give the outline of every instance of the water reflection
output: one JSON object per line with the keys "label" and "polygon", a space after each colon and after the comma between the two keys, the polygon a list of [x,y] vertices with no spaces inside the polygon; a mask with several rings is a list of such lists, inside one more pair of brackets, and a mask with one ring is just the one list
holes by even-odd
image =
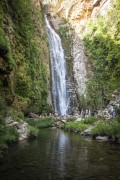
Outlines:
{"label": "water reflection", "polygon": [[61,175],[64,175],[65,169],[65,161],[67,153],[67,147],[71,145],[69,145],[69,140],[68,135],[64,133],[60,133],[58,142],[59,142],[58,148],[59,156],[58,160],[59,164],[59,170]]}
{"label": "water reflection", "polygon": [[75,134],[66,133],[60,130],[54,130],[46,129],[40,131],[39,138],[34,141],[29,142],[25,142],[22,144],[17,145],[12,148],[0,162],[0,180],[22,180],[65,180],[80,180],[84,179],[97,180],[115,180],[120,179],[120,146],[111,145],[105,144],[107,143],[100,144],[93,141],[89,141],[81,138],[79,135]]}

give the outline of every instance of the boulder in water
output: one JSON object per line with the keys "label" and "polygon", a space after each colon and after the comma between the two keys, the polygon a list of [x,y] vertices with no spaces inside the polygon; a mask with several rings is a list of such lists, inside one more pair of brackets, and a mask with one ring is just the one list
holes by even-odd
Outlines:
{"label": "boulder in water", "polygon": [[91,136],[91,133],[92,127],[87,128],[89,129],[84,130],[81,134],[81,135],[86,136]]}
{"label": "boulder in water", "polygon": [[98,136],[97,135],[96,140],[101,141],[108,141],[108,137],[106,136]]}
{"label": "boulder in water", "polygon": [[28,124],[24,122],[22,124],[21,122],[18,126],[19,139],[20,141],[28,138]]}

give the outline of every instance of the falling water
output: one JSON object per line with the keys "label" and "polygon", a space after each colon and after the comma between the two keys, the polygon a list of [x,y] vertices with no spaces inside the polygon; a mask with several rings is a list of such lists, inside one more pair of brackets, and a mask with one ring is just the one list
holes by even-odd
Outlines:
{"label": "falling water", "polygon": [[60,115],[65,115],[67,114],[68,106],[69,102],[68,101],[67,91],[66,80],[66,64],[64,56],[64,52],[62,46],[61,40],[59,36],[51,26],[49,22],[46,17],[47,33],[49,41],[50,49],[51,63],[51,67],[52,85],[52,95],[53,99],[54,111]]}

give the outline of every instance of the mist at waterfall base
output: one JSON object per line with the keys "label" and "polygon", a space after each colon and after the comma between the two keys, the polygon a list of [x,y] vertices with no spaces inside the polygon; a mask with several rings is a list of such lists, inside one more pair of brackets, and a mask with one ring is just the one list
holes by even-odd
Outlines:
{"label": "mist at waterfall base", "polygon": [[66,77],[67,74],[66,69],[66,64],[65,60],[64,53],[62,46],[61,40],[59,36],[51,26],[46,16],[45,18],[46,22],[46,26],[49,43],[50,49],[51,67],[51,71],[52,89],[52,95],[54,110],[54,112],[58,114],[59,115],[63,116],[68,114],[69,102],[69,96],[67,92]]}

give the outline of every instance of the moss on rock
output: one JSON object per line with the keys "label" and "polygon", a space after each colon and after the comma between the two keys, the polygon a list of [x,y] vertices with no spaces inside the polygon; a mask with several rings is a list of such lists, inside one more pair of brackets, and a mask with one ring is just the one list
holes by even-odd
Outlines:
{"label": "moss on rock", "polygon": [[2,0],[0,3],[0,97],[0,101],[2,108],[4,105],[4,111],[9,109],[10,108],[14,109],[19,112],[23,112],[25,114],[29,112],[29,111],[33,111],[37,113],[42,113],[43,109],[43,106],[47,105],[47,99],[49,88],[49,55],[48,42],[45,31],[44,16],[41,7],[35,7],[33,1],[29,0],[24,1],[12,0]]}

